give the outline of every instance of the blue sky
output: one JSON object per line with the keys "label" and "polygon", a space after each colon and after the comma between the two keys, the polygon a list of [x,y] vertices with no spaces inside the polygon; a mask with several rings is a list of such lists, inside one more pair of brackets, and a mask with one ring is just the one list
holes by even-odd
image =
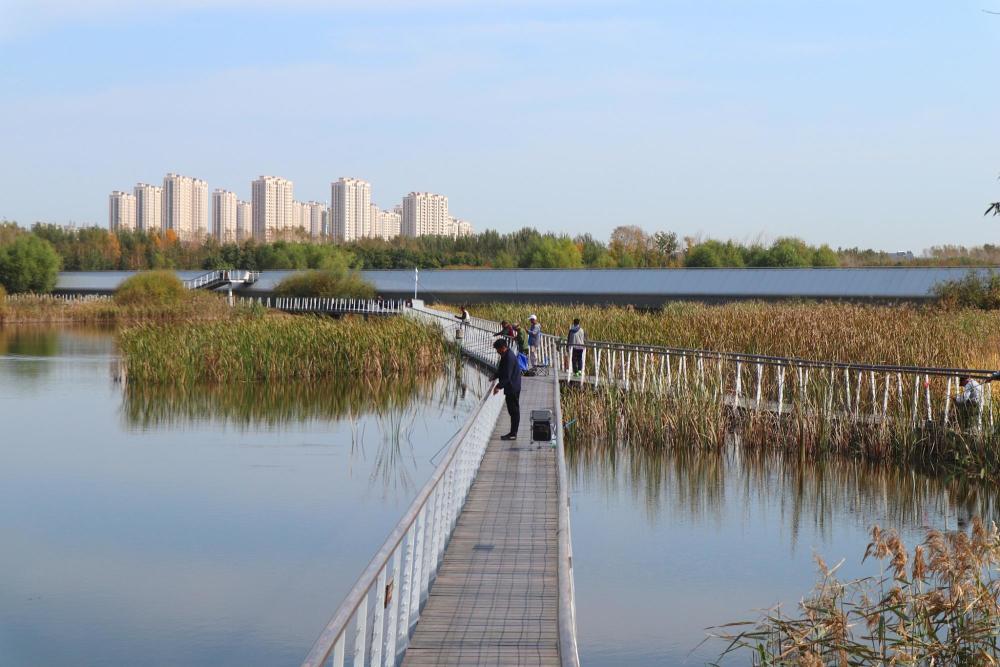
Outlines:
{"label": "blue sky", "polygon": [[987,202],[1000,199],[1000,85],[1000,18],[981,11],[1000,8],[1000,0],[881,1],[841,0],[578,0],[437,1],[371,0],[178,0],[168,4],[122,0],[0,0],[0,218],[106,224],[107,193],[141,181],[159,182],[167,170],[194,175],[247,197],[251,179],[266,172],[293,179],[298,200],[329,199],[329,182],[345,174],[369,179],[376,202],[388,208],[411,189],[447,193],[454,214],[505,232],[527,225],[567,233],[589,232],[604,239],[619,224],[744,240],[797,234],[811,242],[915,250],[938,244],[1000,242],[1000,221],[982,218]]}

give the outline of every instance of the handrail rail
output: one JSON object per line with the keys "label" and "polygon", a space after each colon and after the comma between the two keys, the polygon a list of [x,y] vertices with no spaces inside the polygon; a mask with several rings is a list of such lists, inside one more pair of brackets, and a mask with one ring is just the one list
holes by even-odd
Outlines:
{"label": "handrail rail", "polygon": [[558,531],[559,631],[559,648],[562,667],[579,667],[575,601],[575,588],[573,572],[573,559],[567,467],[566,462],[559,378],[559,373],[552,373],[555,395],[555,425],[557,436]]}
{"label": "handrail rail", "polygon": [[[994,370],[982,369],[969,369],[942,367],[932,367],[826,361],[799,357],[787,357],[749,353],[718,351],[700,348],[689,348],[620,343],[609,341],[588,341],[574,346],[589,349],[620,350],[659,354],[693,356],[705,359],[719,359],[759,363],[769,366],[795,366],[828,369],[920,374],[939,376],[967,376],[977,378],[986,378],[993,374]],[[567,347],[566,339],[550,334],[543,334],[561,348]]]}
{"label": "handrail rail", "polygon": [[[465,494],[461,488],[453,489],[453,465],[478,419],[487,411],[485,418],[491,418],[490,412],[499,413],[499,407],[489,411],[489,404],[497,399],[488,391],[466,420],[441,462],[369,563],[315,642],[302,664],[303,667],[319,667],[332,655],[343,663],[345,634],[352,619],[361,624],[361,651],[365,647],[364,629],[367,624],[367,597],[379,581],[384,581],[391,560],[395,557],[394,582],[399,572],[400,548],[404,539],[409,537],[407,558],[414,558],[408,549],[415,540],[420,539],[419,551],[423,550],[426,536],[411,534],[411,530],[422,518],[423,525],[417,528],[417,532],[428,533],[426,523],[434,522],[435,544],[439,541],[441,554],[450,534],[450,529],[439,525],[442,521],[446,523],[457,517],[456,507],[443,507],[442,502],[456,503],[460,496],[463,503]],[[413,592],[413,586],[420,583],[419,564],[416,571],[410,573],[410,591],[402,590],[398,597],[403,597],[403,604],[411,604],[409,598],[417,601],[417,609],[410,608],[407,614],[419,613],[419,606],[423,601],[422,589]],[[450,498],[442,499],[435,498],[435,512],[433,517],[425,516],[428,499],[446,486],[450,487],[446,492]],[[366,605],[364,618],[356,617],[362,602]],[[372,653],[376,652],[375,641],[383,641],[380,628],[377,640],[373,639]],[[433,579],[430,573],[423,573],[424,577],[429,579],[428,588]],[[447,530],[447,535],[436,536],[439,529]],[[427,563],[436,572],[438,563]],[[387,631],[395,634],[397,628],[390,626]],[[412,561],[423,563],[422,555]],[[392,588],[387,587],[388,597],[392,597]],[[395,647],[394,635],[389,646]],[[436,551],[435,545],[430,545],[431,551]],[[363,654],[360,662],[355,664],[364,664]],[[414,621],[406,629],[407,634]],[[391,638],[386,634],[386,642]],[[494,426],[490,423],[490,432]]]}

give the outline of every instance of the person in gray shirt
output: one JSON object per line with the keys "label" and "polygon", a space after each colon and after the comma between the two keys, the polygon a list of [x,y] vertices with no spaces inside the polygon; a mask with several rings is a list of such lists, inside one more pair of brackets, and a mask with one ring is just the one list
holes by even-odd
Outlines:
{"label": "person in gray shirt", "polygon": [[567,344],[571,353],[572,371],[575,376],[581,376],[583,369],[583,358],[585,339],[585,333],[581,326],[580,319],[576,317],[573,321],[573,325],[569,330],[567,338]]}

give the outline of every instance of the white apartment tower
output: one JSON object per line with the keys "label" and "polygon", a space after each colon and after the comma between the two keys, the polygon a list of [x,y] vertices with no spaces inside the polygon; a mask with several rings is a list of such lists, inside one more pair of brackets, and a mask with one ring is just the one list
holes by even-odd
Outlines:
{"label": "white apartment tower", "polygon": [[343,177],[331,184],[331,209],[332,235],[335,240],[341,242],[348,242],[371,234],[372,223],[371,216],[371,185],[366,181],[354,178]]}
{"label": "white apartment tower", "polygon": [[238,201],[236,207],[236,238],[237,242],[242,242],[252,238],[252,208],[250,203],[245,201]]}
{"label": "white apartment tower", "polygon": [[401,232],[403,236],[414,237],[429,235],[443,236],[448,234],[448,229],[451,218],[448,209],[448,198],[442,195],[424,192],[411,192],[403,199],[403,209],[401,225]]}
{"label": "white apartment tower", "polygon": [[234,192],[217,189],[212,192],[212,235],[221,243],[233,243],[237,241],[237,197]]}
{"label": "white apartment tower", "polygon": [[402,216],[401,208],[397,206],[393,211],[383,210],[376,210],[374,214],[377,220],[376,229],[376,236],[384,240],[392,240],[400,235]]}
{"label": "white apartment tower", "polygon": [[450,218],[448,228],[447,235],[456,238],[467,237],[472,235],[472,227],[470,222],[466,220],[455,218]]}
{"label": "white apartment tower", "polygon": [[133,190],[136,203],[136,227],[139,231],[159,233],[163,231],[163,188],[145,183],[137,183]]}
{"label": "white apartment tower", "polygon": [[252,235],[256,240],[264,242],[274,241],[286,231],[294,228],[293,183],[286,179],[273,176],[261,176],[252,183],[252,212],[253,216]]}
{"label": "white apartment tower", "polygon": [[324,235],[324,230],[326,219],[327,206],[321,202],[311,201],[304,204],[303,221],[303,225],[313,239],[317,239]]}
{"label": "white apartment tower", "polygon": [[207,183],[203,180],[171,173],[164,177],[163,200],[164,231],[173,230],[181,242],[202,241],[207,233],[208,224]]}
{"label": "white apartment tower", "polygon": [[113,191],[109,197],[109,228],[112,232],[123,231],[131,231],[136,229],[136,199],[134,195],[121,191]]}

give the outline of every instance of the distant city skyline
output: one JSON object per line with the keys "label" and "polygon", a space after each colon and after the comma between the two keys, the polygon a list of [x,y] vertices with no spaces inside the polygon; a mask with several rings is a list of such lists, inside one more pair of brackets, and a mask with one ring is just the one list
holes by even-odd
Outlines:
{"label": "distant city skyline", "polygon": [[236,191],[219,188],[212,189],[210,209],[207,202],[209,184],[204,180],[171,172],[164,175],[163,188],[138,181],[131,193],[114,189],[107,198],[107,227],[112,231],[171,231],[183,242],[199,242],[210,236],[223,243],[241,242],[250,239],[268,243],[284,239],[307,238],[345,243],[361,239],[393,239],[399,236],[449,236],[454,238],[472,235],[472,222],[449,215],[447,195],[412,191],[390,210],[380,208],[372,199],[372,183],[359,178],[341,177],[330,183],[331,203],[313,200],[303,202],[295,199],[294,182],[281,176],[261,175],[250,182],[250,201],[241,200]]}
{"label": "distant city skyline", "polygon": [[[1000,134],[995,127],[1000,91],[993,83],[1000,56],[1000,18],[982,10],[1000,10],[1000,0],[910,1],[839,0],[699,3],[679,0],[499,0],[474,3],[451,0],[269,0],[150,3],[137,0],[0,0],[1,126],[0,219],[106,225],[108,192],[131,192],[137,177],[157,182],[165,167],[249,199],[247,184],[261,174],[278,174],[294,183],[298,201],[326,201],[336,173],[360,175],[379,188],[374,198],[387,213],[410,192],[448,193],[450,209],[473,220],[477,230],[515,231],[521,227],[606,238],[618,224],[735,240],[797,236],[815,244],[920,250],[934,245],[998,243],[1000,224],[981,215],[987,204],[1000,198]],[[137,224],[146,216],[136,196]]]}

